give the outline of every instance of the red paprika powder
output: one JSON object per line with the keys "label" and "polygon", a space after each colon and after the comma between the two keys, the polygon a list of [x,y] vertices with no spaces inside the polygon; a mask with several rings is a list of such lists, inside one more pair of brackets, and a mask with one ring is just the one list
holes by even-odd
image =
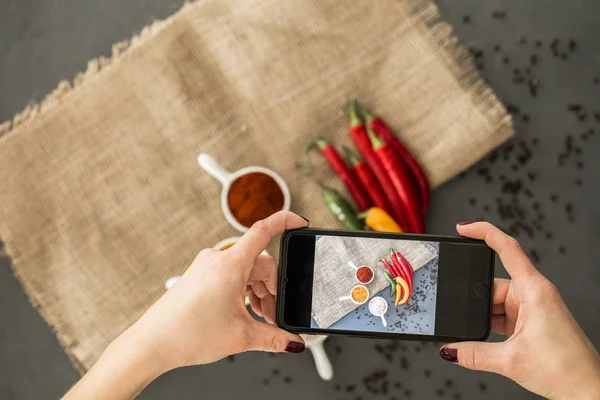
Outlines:
{"label": "red paprika powder", "polygon": [[362,266],[357,270],[356,275],[358,280],[362,283],[366,283],[370,282],[373,277],[373,272],[369,267],[365,266]]}
{"label": "red paprika powder", "polygon": [[282,190],[276,181],[270,176],[261,172],[254,172],[242,176],[236,179],[232,182],[227,195],[228,205],[235,219],[244,226],[249,227],[256,222],[267,217],[283,208],[284,202],[284,195]]}

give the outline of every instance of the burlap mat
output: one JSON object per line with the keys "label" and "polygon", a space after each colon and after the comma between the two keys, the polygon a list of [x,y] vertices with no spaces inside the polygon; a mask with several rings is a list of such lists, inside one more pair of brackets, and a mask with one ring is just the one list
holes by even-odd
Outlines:
{"label": "burlap mat", "polygon": [[349,300],[339,301],[340,297],[349,296],[352,288],[359,284],[356,279],[355,272],[346,262],[351,261],[355,266],[366,265],[370,266],[375,272],[373,281],[366,285],[371,298],[390,285],[382,273],[385,269],[379,260],[383,258],[389,259],[392,248],[401,253],[408,261],[415,271],[419,269],[436,257],[437,252],[428,242],[414,241],[401,241],[390,239],[377,239],[338,237],[324,237],[316,242],[315,255],[315,268],[313,282],[313,292],[311,316],[320,328],[326,329],[359,306]]}
{"label": "burlap mat", "polygon": [[5,133],[0,142],[0,233],[12,258],[15,274],[80,371],[90,367],[108,344],[162,294],[165,279],[186,269],[198,250],[236,233],[226,224],[219,207],[220,184],[197,167],[196,157],[199,152],[209,152],[231,170],[256,163],[275,169],[289,182],[294,210],[308,217],[315,226],[338,226],[324,206],[318,188],[298,172],[295,165],[309,139],[320,134],[337,143],[348,143],[346,120],[339,113],[339,107],[349,96],[357,96],[384,116],[397,129],[424,165],[434,187],[457,174],[513,134],[511,119],[488,87],[478,78],[466,50],[458,44],[447,25],[439,22],[438,9],[427,0],[400,1],[284,0],[205,0],[187,6],[166,21],[154,24],[130,42],[115,45],[113,58],[91,61],[87,72],[75,78],[73,86],[65,82],[39,106],[32,107],[0,128]]}

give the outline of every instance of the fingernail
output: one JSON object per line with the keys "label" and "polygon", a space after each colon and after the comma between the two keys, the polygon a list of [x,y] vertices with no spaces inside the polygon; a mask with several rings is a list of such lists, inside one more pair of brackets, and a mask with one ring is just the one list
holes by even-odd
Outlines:
{"label": "fingernail", "polygon": [[440,349],[440,355],[444,360],[455,363],[458,362],[457,353],[457,349],[453,348],[443,347],[445,348]]}
{"label": "fingernail", "polygon": [[473,223],[470,221],[461,221],[463,222],[459,222],[458,225],[461,226],[467,225]]}
{"label": "fingernail", "polygon": [[291,341],[286,348],[285,351],[289,353],[301,353],[305,350],[305,346],[304,344],[299,342]]}
{"label": "fingernail", "polygon": [[310,221],[308,219],[301,215],[298,215],[305,220],[309,225],[310,223]]}

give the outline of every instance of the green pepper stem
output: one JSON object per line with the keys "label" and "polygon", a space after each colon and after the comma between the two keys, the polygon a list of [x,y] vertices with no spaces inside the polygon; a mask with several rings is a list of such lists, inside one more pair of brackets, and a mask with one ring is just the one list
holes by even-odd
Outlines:
{"label": "green pepper stem", "polygon": [[318,149],[322,151],[329,143],[324,139],[320,137],[317,137],[310,141],[308,145],[306,146],[305,153],[309,153],[314,147],[320,148]]}
{"label": "green pepper stem", "polygon": [[368,124],[369,126],[370,122],[374,119],[374,114],[360,103],[356,101],[356,106],[364,120],[367,126]]}
{"label": "green pepper stem", "polygon": [[344,152],[346,157],[352,166],[355,166],[361,162],[362,162],[361,158],[354,153],[351,149],[346,146],[343,146],[343,150]]}
{"label": "green pepper stem", "polygon": [[375,150],[385,145],[385,142],[375,134],[369,125],[366,126],[370,141],[373,148]]}
{"label": "green pepper stem", "polygon": [[361,220],[366,219],[368,214],[368,210],[363,212],[362,212],[358,214],[357,215],[357,219]]}
{"label": "green pepper stem", "polygon": [[351,127],[363,124],[363,121],[358,111],[358,103],[355,97],[349,100],[350,106],[350,111],[349,115],[350,125]]}

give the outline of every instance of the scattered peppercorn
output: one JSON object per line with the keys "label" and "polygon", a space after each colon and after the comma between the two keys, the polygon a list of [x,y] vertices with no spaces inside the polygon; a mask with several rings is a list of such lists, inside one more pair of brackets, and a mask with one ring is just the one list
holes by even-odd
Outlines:
{"label": "scattered peppercorn", "polygon": [[526,37],[522,37],[519,42],[521,43],[519,44],[525,44],[527,41]]}
{"label": "scattered peppercorn", "polygon": [[465,15],[463,18],[463,22],[466,24],[470,23],[471,21],[471,17],[469,15]]}
{"label": "scattered peppercorn", "polygon": [[535,44],[537,48],[538,47],[541,47],[542,45],[542,41],[540,40],[536,40]]}
{"label": "scattered peppercorn", "polygon": [[568,47],[571,52],[573,52],[576,48],[577,44],[574,39],[570,39],[568,43]]}
{"label": "scattered peppercorn", "polygon": [[532,249],[530,254],[532,259],[534,263],[539,263],[541,261],[538,252],[534,249]]}
{"label": "scattered peppercorn", "polygon": [[558,250],[560,254],[565,254],[566,252],[566,250],[564,246],[560,246]]}
{"label": "scattered peppercorn", "polygon": [[505,11],[497,10],[495,11],[493,11],[492,16],[496,19],[503,19],[506,17],[506,13]]}
{"label": "scattered peppercorn", "polygon": [[528,81],[530,94],[534,97],[536,97],[538,92],[538,87],[539,89],[540,84],[538,80],[534,78],[533,78]]}
{"label": "scattered peppercorn", "polygon": [[494,46],[494,50],[495,52],[499,52],[501,50],[501,46],[498,44]]}
{"label": "scattered peppercorn", "polygon": [[531,65],[537,65],[538,63],[538,56],[534,54],[532,56],[531,54],[530,61]]}

